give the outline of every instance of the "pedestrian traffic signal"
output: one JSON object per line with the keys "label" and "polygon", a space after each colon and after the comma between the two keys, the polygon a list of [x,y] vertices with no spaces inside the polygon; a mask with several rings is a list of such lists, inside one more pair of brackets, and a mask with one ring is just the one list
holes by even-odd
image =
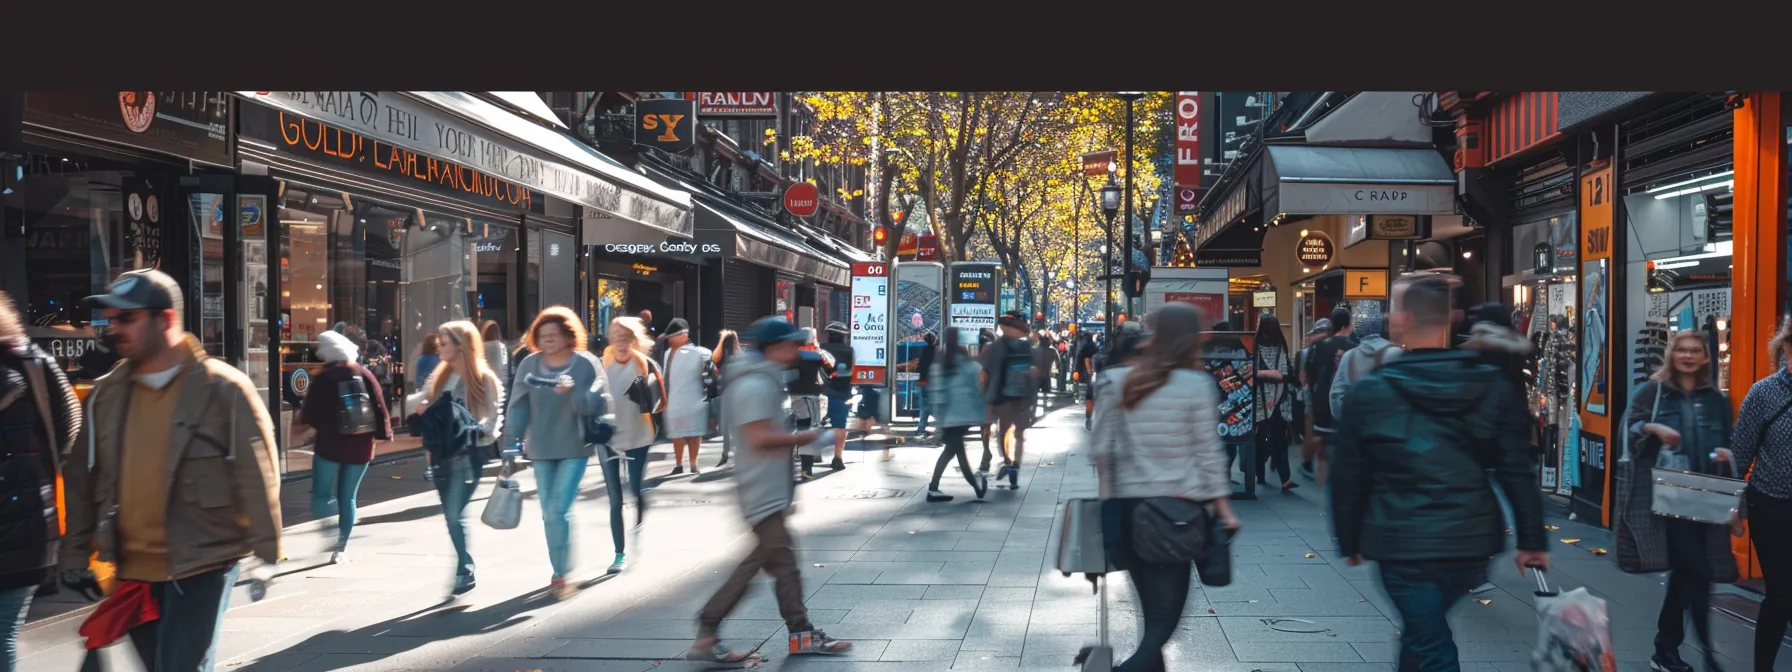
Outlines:
{"label": "pedestrian traffic signal", "polygon": [[1124,277],[1123,290],[1128,298],[1136,298],[1143,295],[1144,288],[1149,281],[1150,276],[1148,267],[1134,269]]}

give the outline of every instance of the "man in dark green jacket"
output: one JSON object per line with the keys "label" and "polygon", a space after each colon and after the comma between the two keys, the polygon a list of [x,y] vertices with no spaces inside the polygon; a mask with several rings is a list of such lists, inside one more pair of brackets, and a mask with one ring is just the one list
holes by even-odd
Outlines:
{"label": "man in dark green jacket", "polygon": [[1377,561],[1385,591],[1403,618],[1399,670],[1459,670],[1458,654],[1445,614],[1486,578],[1489,559],[1505,551],[1504,516],[1488,475],[1490,469],[1513,507],[1518,566],[1547,569],[1549,560],[1535,460],[1522,432],[1524,414],[1508,388],[1513,382],[1475,352],[1450,349],[1450,280],[1444,276],[1428,274],[1406,277],[1394,287],[1390,327],[1407,352],[1353,384],[1345,397],[1337,432],[1328,439],[1333,457],[1331,506],[1340,553],[1352,567],[1366,559]]}

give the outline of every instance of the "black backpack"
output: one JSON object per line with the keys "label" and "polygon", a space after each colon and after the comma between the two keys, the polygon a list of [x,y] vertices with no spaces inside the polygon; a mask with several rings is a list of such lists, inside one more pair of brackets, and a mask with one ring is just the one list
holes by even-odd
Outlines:
{"label": "black backpack", "polygon": [[1030,398],[1035,391],[1032,376],[1033,367],[1031,345],[1024,340],[1003,344],[1004,354],[1002,361],[1003,377],[1000,395],[1004,400],[1023,399]]}
{"label": "black backpack", "polygon": [[360,374],[356,372],[349,378],[338,383],[337,394],[339,401],[336,428],[338,434],[347,437],[362,436],[374,433],[378,422],[372,400]]}

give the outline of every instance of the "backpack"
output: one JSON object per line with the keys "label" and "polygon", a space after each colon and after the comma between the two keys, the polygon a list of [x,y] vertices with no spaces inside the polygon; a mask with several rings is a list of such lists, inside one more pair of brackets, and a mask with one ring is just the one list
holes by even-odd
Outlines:
{"label": "backpack", "polygon": [[1005,351],[1001,364],[1003,372],[1002,386],[999,391],[1003,400],[1025,399],[1031,397],[1035,390],[1032,380],[1033,367],[1031,345],[1023,341],[1004,345]]}
{"label": "backpack", "polygon": [[711,361],[705,362],[701,372],[700,377],[706,401],[716,399],[721,396],[721,372],[712,359]]}
{"label": "backpack", "polygon": [[340,406],[336,415],[336,430],[339,435],[347,437],[363,436],[374,433],[378,422],[372,400],[360,373],[356,371],[351,377],[338,383],[337,392]]}

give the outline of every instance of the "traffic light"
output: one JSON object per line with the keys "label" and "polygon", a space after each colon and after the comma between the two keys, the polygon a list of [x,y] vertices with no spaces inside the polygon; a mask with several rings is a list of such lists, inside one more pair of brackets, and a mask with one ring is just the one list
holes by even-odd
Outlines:
{"label": "traffic light", "polygon": [[1124,277],[1123,290],[1128,298],[1136,298],[1142,295],[1145,287],[1148,283],[1150,278],[1149,267],[1136,267]]}
{"label": "traffic light", "polygon": [[882,245],[886,243],[888,236],[886,229],[882,226],[878,226],[874,228],[873,237],[874,243],[878,245]]}

